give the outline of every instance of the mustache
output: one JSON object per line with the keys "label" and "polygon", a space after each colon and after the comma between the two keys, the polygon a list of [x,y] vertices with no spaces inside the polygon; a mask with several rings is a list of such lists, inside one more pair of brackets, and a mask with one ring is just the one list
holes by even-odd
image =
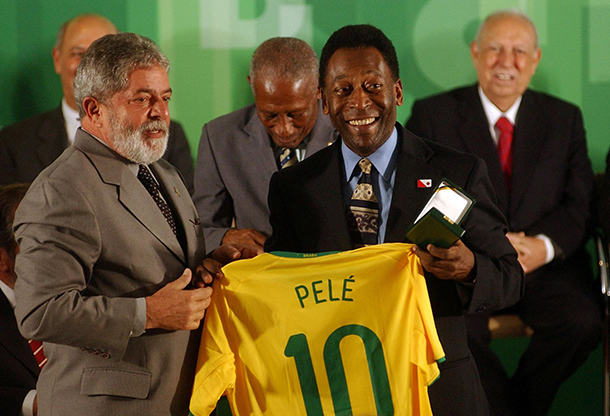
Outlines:
{"label": "mustache", "polygon": [[163,120],[153,120],[145,123],[141,125],[137,130],[141,133],[148,130],[158,130],[164,132],[162,133],[167,133],[169,129],[169,127],[167,123]]}

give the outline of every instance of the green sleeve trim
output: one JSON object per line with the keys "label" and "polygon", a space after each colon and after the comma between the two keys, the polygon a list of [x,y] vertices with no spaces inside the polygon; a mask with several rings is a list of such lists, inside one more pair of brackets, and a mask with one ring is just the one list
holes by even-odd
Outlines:
{"label": "green sleeve trim", "polygon": [[446,357],[444,356],[435,362],[437,362],[437,364],[438,364],[442,363],[446,361]]}
{"label": "green sleeve trim", "polygon": [[433,385],[434,383],[440,379],[441,375],[439,373],[439,376],[428,385],[428,387]]}

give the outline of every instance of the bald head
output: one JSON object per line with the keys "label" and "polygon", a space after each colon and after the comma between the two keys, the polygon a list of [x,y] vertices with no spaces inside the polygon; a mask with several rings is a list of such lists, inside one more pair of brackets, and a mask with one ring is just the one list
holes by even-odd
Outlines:
{"label": "bald head", "polygon": [[77,67],[83,55],[93,41],[107,34],[114,34],[119,32],[112,22],[103,16],[94,14],[79,15],[64,23],[59,30],[56,42],[52,52],[55,70],[61,80],[63,93],[68,105],[76,110],[77,106],[74,96],[73,87],[73,82]]}
{"label": "bald head", "polygon": [[533,36],[534,44],[534,49],[539,48],[537,31],[533,21],[526,14],[519,10],[510,9],[508,10],[503,10],[497,11],[491,14],[482,22],[477,31],[475,38],[475,42],[480,46],[483,39],[484,34],[487,28],[499,21],[512,19],[521,21],[526,26],[528,26]]}

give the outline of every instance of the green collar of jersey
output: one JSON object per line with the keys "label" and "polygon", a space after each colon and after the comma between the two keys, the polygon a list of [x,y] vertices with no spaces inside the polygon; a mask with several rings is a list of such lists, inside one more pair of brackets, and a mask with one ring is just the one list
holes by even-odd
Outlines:
{"label": "green collar of jersey", "polygon": [[339,253],[341,251],[332,251],[316,253],[300,253],[284,251],[273,251],[269,253],[278,257],[295,258],[314,258],[323,256],[333,254]]}

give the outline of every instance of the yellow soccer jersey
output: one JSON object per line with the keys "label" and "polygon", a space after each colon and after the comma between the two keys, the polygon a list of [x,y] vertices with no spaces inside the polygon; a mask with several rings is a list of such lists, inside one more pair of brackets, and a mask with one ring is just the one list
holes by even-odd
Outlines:
{"label": "yellow soccer jersey", "polygon": [[412,253],[410,244],[393,243],[371,246],[351,251],[320,255],[286,253],[262,254],[253,259],[237,261],[224,267],[225,278],[215,282],[212,302],[206,313],[190,409],[192,416],[209,415],[221,395],[227,394],[234,415],[431,415],[427,387],[440,375],[436,361],[444,361],[444,355],[435,327],[424,277],[419,259]]}

